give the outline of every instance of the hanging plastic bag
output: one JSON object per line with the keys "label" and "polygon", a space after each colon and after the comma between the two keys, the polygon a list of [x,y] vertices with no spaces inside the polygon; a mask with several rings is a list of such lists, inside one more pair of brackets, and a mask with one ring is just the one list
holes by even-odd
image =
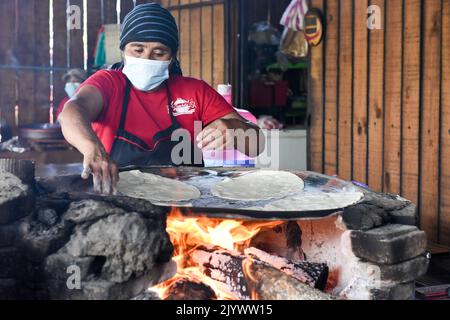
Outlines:
{"label": "hanging plastic bag", "polygon": [[285,26],[280,45],[280,51],[286,56],[294,58],[303,58],[308,56],[308,44],[303,31],[304,27],[304,18],[308,10],[308,6],[306,0],[292,0],[292,1],[284,13],[280,22],[281,25]]}
{"label": "hanging plastic bag", "polygon": [[304,31],[295,31],[289,28],[285,28],[283,34],[281,43],[280,50],[283,54],[289,57],[296,58],[303,58],[307,57],[309,48],[308,43],[305,38]]}
{"label": "hanging plastic bag", "polygon": [[280,24],[287,28],[291,29],[295,31],[300,31],[304,29],[304,18],[308,10],[307,0],[292,0],[289,6],[288,6],[281,19]]}

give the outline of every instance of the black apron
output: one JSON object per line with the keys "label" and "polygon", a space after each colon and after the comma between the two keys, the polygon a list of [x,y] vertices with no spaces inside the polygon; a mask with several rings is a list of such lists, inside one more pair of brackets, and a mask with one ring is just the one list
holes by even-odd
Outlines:
{"label": "black apron", "polygon": [[[198,166],[203,167],[204,165],[200,150],[191,142],[191,153],[188,161],[175,164],[172,160],[172,149],[181,142],[177,141],[171,141],[172,132],[182,128],[173,113],[172,106],[172,99],[167,79],[164,83],[167,94],[169,112],[171,119],[171,125],[170,127],[155,134],[153,138],[154,146],[152,150],[146,143],[136,136],[126,131],[125,126],[132,84],[127,78],[127,81],[123,103],[120,124],[116,134],[110,156],[120,168],[134,165],[137,166],[177,166],[181,165],[188,166]],[[195,164],[195,155],[198,151],[198,158],[202,160],[200,164]],[[178,156],[183,157],[183,153]]]}

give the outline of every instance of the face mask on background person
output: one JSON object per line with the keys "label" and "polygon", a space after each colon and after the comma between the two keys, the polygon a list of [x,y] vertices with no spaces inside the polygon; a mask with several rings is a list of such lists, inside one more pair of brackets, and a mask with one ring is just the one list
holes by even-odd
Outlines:
{"label": "face mask on background person", "polygon": [[165,80],[169,79],[169,71],[170,61],[162,61],[145,59],[137,58],[125,55],[125,65],[122,72],[124,73],[133,85],[136,88],[141,91],[150,91],[160,86]]}
{"label": "face mask on background person", "polygon": [[81,83],[68,82],[67,84],[66,82],[65,89],[66,93],[70,99],[71,98],[74,96],[74,95],[77,89],[81,84]]}

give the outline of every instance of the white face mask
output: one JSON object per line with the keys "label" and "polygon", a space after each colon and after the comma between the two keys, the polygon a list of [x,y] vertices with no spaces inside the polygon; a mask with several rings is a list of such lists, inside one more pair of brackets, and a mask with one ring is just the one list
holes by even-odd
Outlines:
{"label": "white face mask", "polygon": [[150,91],[156,88],[162,84],[165,80],[169,79],[169,71],[170,61],[162,61],[145,59],[137,58],[125,55],[125,65],[122,72],[124,73],[133,85],[135,87],[139,90],[144,91]]}
{"label": "white face mask", "polygon": [[81,83],[68,82],[67,84],[66,82],[65,89],[66,93],[70,99],[71,98],[74,96],[77,89],[81,84]]}

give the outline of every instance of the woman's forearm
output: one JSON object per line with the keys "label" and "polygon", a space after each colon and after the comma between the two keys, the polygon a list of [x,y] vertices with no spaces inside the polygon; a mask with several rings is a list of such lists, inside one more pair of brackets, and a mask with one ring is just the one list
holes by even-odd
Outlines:
{"label": "woman's forearm", "polygon": [[82,107],[78,105],[76,101],[69,101],[65,106],[63,111],[60,115],[58,119],[61,125],[63,134],[66,140],[83,154],[85,154],[90,151],[94,147],[102,144],[91,127],[91,119],[89,119],[89,115],[84,112]]}

